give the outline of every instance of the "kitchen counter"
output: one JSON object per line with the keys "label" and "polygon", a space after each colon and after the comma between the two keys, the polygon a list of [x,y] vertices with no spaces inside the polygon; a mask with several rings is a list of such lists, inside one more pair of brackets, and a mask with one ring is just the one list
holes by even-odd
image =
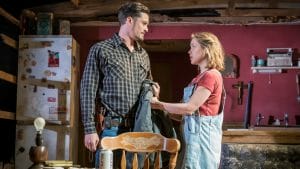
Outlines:
{"label": "kitchen counter", "polygon": [[225,143],[236,143],[255,144],[300,144],[300,128],[290,128],[278,127],[274,128],[262,127],[255,127],[257,128],[247,129],[227,129],[223,131],[223,137],[222,142]]}
{"label": "kitchen counter", "polygon": [[222,153],[220,169],[245,168],[262,168],[283,169],[281,168],[289,169],[293,169],[298,168],[295,166],[299,166],[300,160],[300,126],[290,126],[286,127],[282,126],[265,126],[253,127],[249,129],[242,129],[242,125],[231,124],[229,125],[223,125]]}

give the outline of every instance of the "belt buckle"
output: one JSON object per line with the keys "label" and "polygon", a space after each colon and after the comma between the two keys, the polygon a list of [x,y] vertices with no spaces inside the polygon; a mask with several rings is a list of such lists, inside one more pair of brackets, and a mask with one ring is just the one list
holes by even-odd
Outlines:
{"label": "belt buckle", "polygon": [[111,129],[109,128],[113,127],[118,127],[121,123],[119,118],[114,118],[110,116],[106,116],[108,117],[105,117],[105,128]]}
{"label": "belt buckle", "polygon": [[111,121],[111,126],[114,127],[118,127],[121,123],[119,118],[114,118],[116,119],[112,118]]}

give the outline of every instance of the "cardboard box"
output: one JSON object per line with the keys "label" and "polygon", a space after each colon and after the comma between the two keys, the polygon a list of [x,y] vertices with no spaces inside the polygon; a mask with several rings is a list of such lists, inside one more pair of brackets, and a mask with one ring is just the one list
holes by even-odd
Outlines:
{"label": "cardboard box", "polygon": [[62,35],[70,35],[70,21],[66,20],[60,20],[59,23],[59,34]]}

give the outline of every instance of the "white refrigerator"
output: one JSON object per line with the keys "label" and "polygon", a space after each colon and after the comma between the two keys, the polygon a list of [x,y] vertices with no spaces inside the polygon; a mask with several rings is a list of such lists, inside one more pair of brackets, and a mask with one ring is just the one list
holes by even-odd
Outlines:
{"label": "white refrigerator", "polygon": [[48,150],[48,160],[70,160],[76,163],[78,151],[78,127],[79,105],[79,76],[80,72],[79,57],[79,46],[75,39],[70,35],[20,35],[19,40],[18,71],[17,92],[17,105],[16,116],[17,124],[16,129],[15,164],[15,169],[22,169],[30,167],[32,163],[29,158],[29,150],[31,146],[35,146],[35,137],[36,131],[33,125],[34,118],[41,117],[46,120],[46,125],[42,135],[44,143]]}

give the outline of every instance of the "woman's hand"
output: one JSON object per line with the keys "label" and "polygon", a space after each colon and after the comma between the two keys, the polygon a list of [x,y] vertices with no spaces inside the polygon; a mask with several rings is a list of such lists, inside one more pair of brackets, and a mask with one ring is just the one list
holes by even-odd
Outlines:
{"label": "woman's hand", "polygon": [[157,97],[152,97],[151,100],[152,105],[153,104],[157,104],[159,101]]}
{"label": "woman's hand", "polygon": [[151,102],[150,100],[151,106],[151,108],[156,109],[158,109],[163,110],[163,106],[161,102],[159,101],[157,97],[152,97]]}
{"label": "woman's hand", "polygon": [[152,86],[153,94],[153,96],[159,98],[160,91],[160,87],[158,83],[154,83]]}

